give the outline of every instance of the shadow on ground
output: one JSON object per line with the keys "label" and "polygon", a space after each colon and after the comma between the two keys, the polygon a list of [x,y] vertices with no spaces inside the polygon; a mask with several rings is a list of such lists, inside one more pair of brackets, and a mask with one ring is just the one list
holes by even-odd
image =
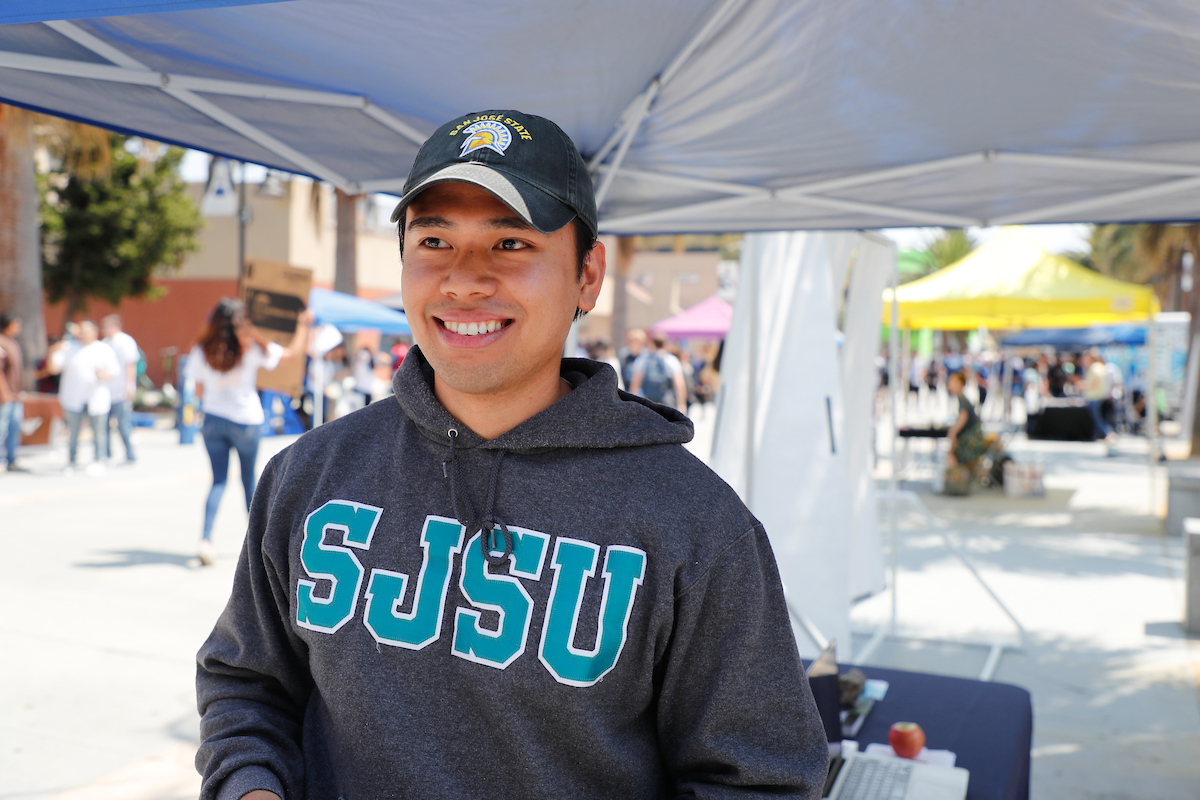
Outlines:
{"label": "shadow on ground", "polygon": [[188,554],[166,552],[138,549],[102,551],[101,556],[107,556],[112,560],[102,561],[78,562],[73,567],[94,569],[117,568],[125,568],[152,565],[171,565],[189,569],[193,568],[196,563],[195,557]]}

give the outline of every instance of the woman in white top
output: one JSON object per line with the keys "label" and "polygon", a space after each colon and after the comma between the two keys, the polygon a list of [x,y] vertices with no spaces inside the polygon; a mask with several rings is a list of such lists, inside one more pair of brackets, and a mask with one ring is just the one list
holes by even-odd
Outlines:
{"label": "woman in white top", "polygon": [[202,564],[212,564],[211,535],[216,512],[227,482],[230,452],[235,449],[239,457],[246,504],[248,510],[254,492],[257,451],[265,416],[256,387],[258,369],[274,370],[279,364],[302,356],[306,349],[311,312],[305,311],[300,315],[294,337],[287,348],[265,340],[250,322],[242,301],[224,297],[210,313],[206,326],[189,354],[184,376],[195,381],[196,389],[201,398],[204,420],[201,432],[212,465],[213,481],[207,500],[199,557]]}

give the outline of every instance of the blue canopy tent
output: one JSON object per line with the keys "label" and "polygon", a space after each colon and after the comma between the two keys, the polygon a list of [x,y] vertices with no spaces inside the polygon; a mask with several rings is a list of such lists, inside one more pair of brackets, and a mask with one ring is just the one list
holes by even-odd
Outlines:
{"label": "blue canopy tent", "polygon": [[465,111],[513,107],[555,119],[580,147],[596,181],[602,231],[624,234],[975,225],[1200,218],[1200,141],[1195,127],[1193,76],[1200,74],[1200,5],[1182,2],[1139,3],[1087,0],[1027,4],[917,0],[882,10],[875,0],[619,0],[608,2],[422,0],[45,0],[0,0],[0,49],[0,101],[324,179],[349,193],[399,191],[419,144],[442,122]]}
{"label": "blue canopy tent", "polygon": [[340,292],[312,287],[309,298],[309,307],[313,312],[316,324],[329,324],[346,333],[353,333],[363,330],[376,330],[385,335],[409,335],[411,331],[404,313],[384,306],[378,303]]}
{"label": "blue canopy tent", "polygon": [[1005,347],[1038,346],[1053,346],[1063,348],[1073,347],[1086,348],[1113,345],[1126,345],[1141,346],[1146,343],[1147,335],[1146,326],[1142,324],[1125,324],[1108,326],[1094,326],[1086,328],[1048,329],[1029,329],[1005,337],[1000,344]]}
{"label": "blue canopy tent", "polygon": [[175,12],[195,9],[250,5],[273,2],[279,2],[283,0],[43,0],[33,3],[28,0],[0,0],[0,24],[31,22],[62,19],[79,19],[171,11]]}

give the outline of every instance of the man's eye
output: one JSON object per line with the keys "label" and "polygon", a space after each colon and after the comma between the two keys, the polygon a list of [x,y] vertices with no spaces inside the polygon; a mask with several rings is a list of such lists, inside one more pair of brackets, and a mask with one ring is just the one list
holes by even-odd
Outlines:
{"label": "man's eye", "polygon": [[501,241],[499,247],[504,250],[517,250],[524,249],[529,246],[520,240],[519,239],[505,239]]}
{"label": "man's eye", "polygon": [[443,240],[433,237],[427,237],[421,240],[421,246],[433,249],[444,249],[447,245]]}

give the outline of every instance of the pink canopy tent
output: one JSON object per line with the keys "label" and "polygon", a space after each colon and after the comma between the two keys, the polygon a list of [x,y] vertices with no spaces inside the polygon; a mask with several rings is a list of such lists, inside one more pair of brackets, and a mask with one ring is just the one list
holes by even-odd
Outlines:
{"label": "pink canopy tent", "polygon": [[657,323],[650,327],[651,332],[660,333],[673,338],[724,338],[728,332],[731,325],[733,310],[729,303],[714,294],[680,313]]}

